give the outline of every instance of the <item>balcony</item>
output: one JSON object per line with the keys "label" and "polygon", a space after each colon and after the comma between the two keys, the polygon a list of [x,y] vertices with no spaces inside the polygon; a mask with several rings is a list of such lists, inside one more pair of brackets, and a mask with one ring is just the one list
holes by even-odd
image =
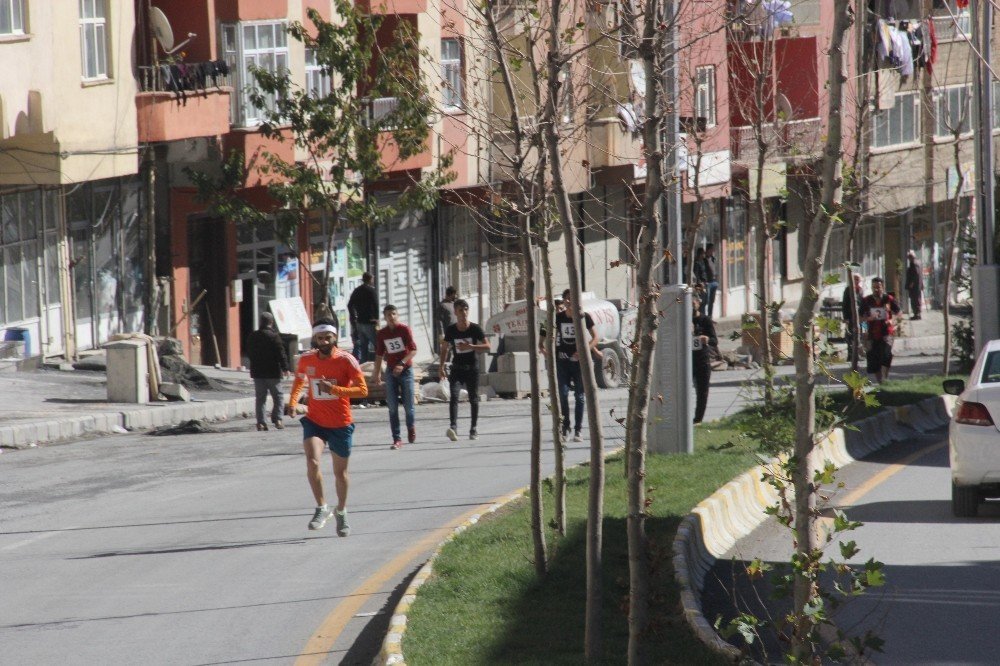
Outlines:
{"label": "balcony", "polygon": [[219,73],[210,63],[185,63],[180,66],[140,67],[136,103],[139,141],[146,143],[166,142],[199,137],[218,136],[230,131],[230,97],[232,93],[230,74]]}
{"label": "balcony", "polygon": [[372,14],[379,15],[413,15],[422,14],[427,11],[427,0],[359,0],[357,4],[359,10]]}
{"label": "balcony", "polygon": [[[819,154],[822,148],[821,143],[822,121],[818,118],[784,122],[773,122],[762,125],[766,147],[766,161],[785,160],[815,156]],[[757,160],[757,143],[752,126],[731,127],[730,134],[730,148],[733,160],[745,164],[751,164]]]}

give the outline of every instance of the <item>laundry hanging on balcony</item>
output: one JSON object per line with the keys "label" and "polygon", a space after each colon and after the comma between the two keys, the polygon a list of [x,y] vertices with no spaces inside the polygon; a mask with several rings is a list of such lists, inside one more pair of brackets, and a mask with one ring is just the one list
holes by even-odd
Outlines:
{"label": "laundry hanging on balcony", "polygon": [[933,27],[930,21],[910,20],[903,20],[896,23],[882,19],[877,19],[875,26],[874,42],[879,66],[895,68],[903,78],[912,76],[916,68],[926,68],[930,71],[936,58],[936,40]]}

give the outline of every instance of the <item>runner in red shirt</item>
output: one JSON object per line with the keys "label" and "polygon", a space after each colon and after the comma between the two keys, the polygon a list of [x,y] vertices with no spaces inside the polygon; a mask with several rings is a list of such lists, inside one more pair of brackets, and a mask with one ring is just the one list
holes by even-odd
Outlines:
{"label": "runner in red shirt", "polygon": [[[302,419],[303,445],[307,463],[307,475],[317,506],[308,528],[314,530],[322,528],[331,515],[335,515],[338,536],[345,537],[350,534],[346,508],[349,479],[347,471],[354,428],[350,402],[350,398],[365,398],[368,394],[367,384],[356,359],[336,347],[338,334],[336,324],[328,319],[316,323],[313,329],[313,339],[317,349],[302,353],[299,359],[286,414],[294,418],[296,406],[302,393],[308,391],[307,415]],[[325,500],[320,463],[324,446],[331,450],[338,503],[335,514],[331,512]]]}
{"label": "runner in red shirt", "polygon": [[376,333],[376,356],[373,374],[373,384],[377,386],[382,382],[382,361],[385,360],[387,370],[385,375],[386,401],[389,412],[392,443],[390,448],[399,449],[402,445],[398,412],[399,396],[401,392],[408,433],[408,443],[414,443],[416,438],[414,400],[414,379],[412,367],[412,361],[417,349],[410,327],[399,321],[396,307],[388,304],[383,311],[387,325]]}

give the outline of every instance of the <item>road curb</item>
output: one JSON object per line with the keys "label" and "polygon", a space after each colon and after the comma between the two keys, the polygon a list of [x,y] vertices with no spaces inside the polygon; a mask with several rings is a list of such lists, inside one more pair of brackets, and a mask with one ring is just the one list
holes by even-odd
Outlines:
{"label": "road curb", "polygon": [[373,662],[373,666],[398,665],[406,664],[402,651],[402,640],[406,630],[408,610],[416,598],[418,590],[431,576],[436,558],[447,543],[476,523],[484,516],[494,512],[511,502],[522,497],[529,491],[529,487],[523,487],[485,507],[482,512],[474,515],[453,530],[451,534],[438,545],[430,557],[416,573],[393,612],[388,631],[379,653]]}
{"label": "road curb", "polygon": [[194,419],[213,421],[222,421],[237,417],[242,417],[253,413],[255,400],[252,396],[228,399],[186,403],[172,403],[148,407],[142,407],[58,418],[48,420],[0,426],[0,447],[15,448],[29,448],[35,445],[92,435],[120,433],[124,431],[143,430]]}
{"label": "road curb", "polygon": [[[729,659],[738,660],[744,655],[738,648],[722,639],[703,613],[700,598],[706,575],[717,560],[721,557],[740,539],[748,535],[769,517],[763,511],[777,499],[777,492],[762,479],[773,461],[758,466],[738,476],[697,505],[679,526],[673,544],[673,562],[676,580],[681,589],[681,600],[684,616],[698,638],[712,650]],[[817,445],[815,461],[817,466],[829,461],[839,467],[855,461],[906,436],[905,429],[910,428],[923,432],[946,425],[950,419],[955,403],[955,396],[945,395],[926,399],[914,404],[885,410],[853,425],[855,429],[836,428]]]}

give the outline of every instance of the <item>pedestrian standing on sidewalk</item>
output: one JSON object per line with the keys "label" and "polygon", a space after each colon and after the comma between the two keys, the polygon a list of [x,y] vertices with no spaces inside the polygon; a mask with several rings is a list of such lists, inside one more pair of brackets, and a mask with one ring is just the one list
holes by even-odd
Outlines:
{"label": "pedestrian standing on sidewalk", "polygon": [[398,408],[401,398],[408,432],[408,442],[412,444],[416,439],[414,399],[414,380],[412,361],[417,349],[411,330],[407,325],[399,321],[396,306],[388,305],[382,310],[387,325],[376,333],[376,355],[372,381],[376,386],[382,384],[382,364],[384,359],[386,367],[385,379],[386,401],[389,413],[392,439],[391,449],[399,449],[402,445]]}
{"label": "pedestrian standing on sidewalk", "polygon": [[[476,352],[489,351],[489,344],[486,340],[484,332],[478,324],[469,321],[469,305],[464,299],[458,299],[453,303],[457,321],[446,328],[440,351],[439,379],[443,382],[447,378],[450,385],[450,398],[449,405],[450,425],[445,435],[452,441],[457,441],[458,406],[460,386],[464,386],[468,394],[471,420],[469,439],[477,440],[477,426],[479,407],[479,397],[478,393],[479,375]],[[446,363],[450,349],[452,361],[450,374],[446,373]]]}
{"label": "pedestrian standing on sidewalk", "polygon": [[692,325],[692,362],[693,376],[696,392],[696,405],[693,423],[698,424],[702,422],[706,410],[712,370],[711,363],[712,348],[718,346],[718,341],[713,321],[706,315],[700,313],[700,299],[696,296],[692,301],[693,318]]}
{"label": "pedestrian standing on sidewalk", "polygon": [[911,249],[907,254],[908,265],[907,266],[905,280],[905,289],[908,296],[910,307],[910,319],[915,320],[921,320],[923,284],[922,268],[916,257],[916,253]]}
{"label": "pedestrian standing on sidewalk", "polygon": [[365,271],[362,276],[362,284],[354,289],[349,298],[347,306],[352,333],[352,339],[355,343],[353,354],[360,364],[367,362],[373,359],[372,351],[375,343],[375,332],[378,322],[378,300],[376,291],[373,285],[373,275]]}
{"label": "pedestrian standing on sidewalk", "polygon": [[695,256],[693,266],[693,277],[696,296],[700,302],[699,313],[704,315],[707,302],[706,292],[707,286],[706,274],[708,269],[704,247],[698,247],[695,252]]}
{"label": "pedestrian standing on sidewalk", "polygon": [[[332,515],[336,518],[337,535],[344,538],[350,534],[346,508],[349,482],[348,465],[354,430],[350,398],[365,398],[368,394],[367,384],[357,360],[351,355],[337,348],[338,330],[333,320],[320,320],[313,326],[313,340],[315,348],[302,354],[299,359],[289,402],[285,412],[294,419],[296,406],[303,391],[308,391],[307,414],[302,420],[303,446],[307,464],[307,476],[316,504],[314,515],[307,527],[312,530],[321,529]],[[320,465],[324,447],[328,448],[332,454],[337,500],[336,512],[331,512],[325,499],[323,481]]]}
{"label": "pedestrian standing on sidewalk", "polygon": [[851,285],[845,287],[842,297],[842,317],[846,325],[846,329],[848,361],[853,362],[857,349],[855,349],[855,339],[859,320],[858,312],[864,296],[863,291],[862,276],[858,273],[853,273],[854,293],[854,300],[852,305],[851,294]]}
{"label": "pedestrian standing on sidewalk", "polygon": [[435,318],[439,324],[442,336],[447,328],[457,322],[457,316],[455,310],[455,305],[457,297],[457,292],[456,288],[452,286],[448,286],[445,291],[445,296],[436,309],[435,314]]}
{"label": "pedestrian standing on sidewalk", "polygon": [[254,382],[256,427],[258,431],[268,431],[268,426],[264,416],[264,409],[267,397],[271,396],[272,401],[271,420],[277,430],[283,428],[282,418],[283,400],[280,383],[289,373],[290,365],[285,346],[275,328],[273,315],[264,312],[259,319],[259,328],[251,333],[247,341],[247,352],[249,359],[250,375]]}
{"label": "pedestrian standing on sidewalk", "polygon": [[[573,317],[573,306],[568,289],[563,294],[563,310],[555,315],[556,370],[560,404],[563,418],[562,429],[563,440],[568,439],[570,425],[568,395],[572,386],[575,399],[574,441],[582,441],[581,433],[585,402],[585,396],[580,363],[576,345],[576,329]],[[590,336],[588,347],[592,354],[598,357],[603,356],[597,348],[598,339],[594,322],[589,314],[583,313],[584,325]],[[540,352],[545,355],[544,341],[540,339]],[[541,337],[545,337],[545,331],[541,330]]]}
{"label": "pedestrian standing on sidewalk", "polygon": [[715,247],[713,243],[708,243],[705,248],[705,276],[707,305],[703,308],[703,312],[710,318],[713,317],[715,300],[719,287],[717,266],[715,252]]}
{"label": "pedestrian standing on sidewalk", "polygon": [[875,381],[880,384],[887,379],[893,358],[892,348],[895,331],[892,317],[900,312],[900,308],[893,296],[884,292],[884,284],[882,278],[876,277],[871,280],[872,293],[863,298],[860,310],[861,319],[867,323],[866,357],[867,361],[867,372],[875,376]]}

